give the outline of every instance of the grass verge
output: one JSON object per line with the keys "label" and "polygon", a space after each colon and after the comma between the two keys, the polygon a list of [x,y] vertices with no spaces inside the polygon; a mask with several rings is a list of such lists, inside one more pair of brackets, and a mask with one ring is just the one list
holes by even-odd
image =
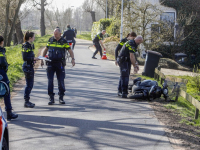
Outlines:
{"label": "grass verge", "polygon": [[[199,126],[200,128],[200,118],[198,119],[194,119],[195,111],[196,108],[189,102],[185,99],[183,97],[179,97],[177,102],[171,102],[167,104],[164,104],[164,107],[168,108],[166,109],[171,109],[173,110],[177,113],[182,117],[182,119],[180,123],[184,123],[188,125],[197,126]],[[144,76],[138,76],[141,77],[144,79],[150,80],[154,80],[154,78],[152,78]],[[158,82],[159,86],[161,86],[160,82]],[[189,84],[188,86],[190,87],[190,83],[187,84]]]}
{"label": "grass verge", "polygon": [[92,40],[91,37],[91,32],[82,32],[82,34],[77,34],[76,38],[81,39],[88,40]]}
{"label": "grass verge", "polygon": [[188,81],[187,86],[186,84],[187,88],[187,91],[186,92],[196,99],[200,101],[200,94],[197,88],[197,84],[198,84],[195,79],[195,77],[187,76],[172,76],[175,77],[183,79],[187,79]]}

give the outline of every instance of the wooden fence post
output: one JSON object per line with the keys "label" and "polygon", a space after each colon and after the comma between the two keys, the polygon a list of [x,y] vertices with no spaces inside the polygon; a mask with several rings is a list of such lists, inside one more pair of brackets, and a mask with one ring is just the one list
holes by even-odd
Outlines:
{"label": "wooden fence post", "polygon": [[160,71],[161,70],[161,66],[159,66],[156,68]]}
{"label": "wooden fence post", "polygon": [[178,87],[177,88],[176,96],[175,100],[177,103],[178,99],[180,92],[180,85],[179,87],[178,83],[176,83]]}
{"label": "wooden fence post", "polygon": [[160,82],[162,85],[165,79],[163,78],[161,78],[161,82]]}
{"label": "wooden fence post", "polygon": [[157,75],[157,79],[155,80],[159,81],[159,77],[160,77],[158,73]]}
{"label": "wooden fence post", "polygon": [[199,113],[199,109],[196,108],[195,113],[195,119],[198,119]]}

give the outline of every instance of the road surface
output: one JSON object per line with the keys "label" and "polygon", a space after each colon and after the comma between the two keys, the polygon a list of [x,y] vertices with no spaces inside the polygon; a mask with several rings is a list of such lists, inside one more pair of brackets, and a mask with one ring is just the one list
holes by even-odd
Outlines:
{"label": "road surface", "polygon": [[124,99],[117,97],[117,87],[119,76],[119,68],[115,66],[113,62],[106,60],[99,60],[100,56],[97,54],[97,60],[91,59],[93,52],[87,48],[93,43],[82,40],[77,40],[77,44],[74,51],[76,60],[76,66],[72,68],[70,63],[67,64],[65,81],[66,87],[65,105],[60,105],[58,102],[57,80],[54,80],[56,97],[55,95],[56,104],[52,106],[48,106],[47,84],[46,69],[40,67],[35,75],[35,81],[33,90],[31,94],[31,102],[35,103],[36,107],[32,109],[23,107],[24,103],[23,96],[24,87],[12,100],[14,111],[19,114],[19,118],[16,120],[8,122],[9,126],[10,144],[10,150],[94,150],[173,150],[168,139],[165,135],[163,127],[156,118],[153,111],[148,102],[135,102],[128,99]]}

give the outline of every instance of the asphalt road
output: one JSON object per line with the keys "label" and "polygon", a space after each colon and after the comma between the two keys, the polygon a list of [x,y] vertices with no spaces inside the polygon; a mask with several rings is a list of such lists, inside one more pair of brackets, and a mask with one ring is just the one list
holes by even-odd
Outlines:
{"label": "asphalt road", "polygon": [[[119,75],[119,68],[115,66],[113,62],[106,60],[100,60],[98,55],[96,60],[91,59],[93,52],[87,48],[93,43],[82,40],[77,40],[77,44],[74,51],[76,60],[76,66],[72,68],[70,63],[67,64],[65,81],[66,87],[65,105],[60,105],[58,102],[58,95],[55,96],[56,104],[48,107],[47,82],[46,72],[45,68],[39,68],[35,75],[35,82],[30,101],[35,103],[36,107],[32,109],[22,107],[24,103],[23,96],[23,88],[12,100],[14,111],[19,114],[19,118],[16,120],[8,122],[9,126],[10,144],[10,150],[94,150],[173,150],[168,139],[165,135],[163,128],[156,118],[152,109],[147,102],[135,102],[128,99],[122,99],[117,96],[117,87]],[[54,81],[56,95],[58,92],[56,78]]]}

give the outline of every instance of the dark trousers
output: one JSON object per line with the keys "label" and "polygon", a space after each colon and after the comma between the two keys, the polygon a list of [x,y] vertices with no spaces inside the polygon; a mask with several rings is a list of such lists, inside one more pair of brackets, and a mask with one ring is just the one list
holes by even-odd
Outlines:
{"label": "dark trousers", "polygon": [[115,50],[115,60],[117,60],[117,58],[122,47],[120,44],[118,44]]}
{"label": "dark trousers", "polygon": [[100,53],[101,58],[102,56],[102,50],[101,46],[99,42],[95,42],[94,44],[96,48],[96,50],[93,55],[94,58],[95,56],[99,51]]}
{"label": "dark trousers", "polygon": [[49,62],[47,69],[48,85],[48,95],[55,95],[54,91],[53,93],[54,89],[54,73],[56,73],[58,83],[58,87],[59,91],[58,95],[63,96],[61,95],[66,95],[64,94],[65,92],[65,85],[64,81],[65,77],[65,69],[62,65],[61,63],[54,63],[54,65],[51,65]]}
{"label": "dark trousers", "polygon": [[[8,94],[8,96],[7,94],[4,98],[5,108],[6,111],[11,111],[12,109],[10,97],[10,89]],[[9,88],[9,80],[7,75],[5,71],[6,70],[0,69],[0,75],[4,76],[3,77],[3,78],[2,82],[3,80],[6,84],[7,82],[7,84]]]}
{"label": "dark trousers", "polygon": [[122,94],[128,94],[128,89],[129,79],[131,68],[131,62],[129,61],[127,62],[123,62],[123,63],[119,65],[120,69],[120,76],[118,88],[118,92],[122,92]]}
{"label": "dark trousers", "polygon": [[72,42],[73,44],[72,49],[73,51],[76,43],[76,42],[73,38]]}
{"label": "dark trousers", "polygon": [[25,100],[29,100],[30,99],[30,95],[34,84],[34,70],[33,66],[28,67],[23,65],[23,69],[25,76],[26,81],[26,85],[24,93],[24,98]]}

